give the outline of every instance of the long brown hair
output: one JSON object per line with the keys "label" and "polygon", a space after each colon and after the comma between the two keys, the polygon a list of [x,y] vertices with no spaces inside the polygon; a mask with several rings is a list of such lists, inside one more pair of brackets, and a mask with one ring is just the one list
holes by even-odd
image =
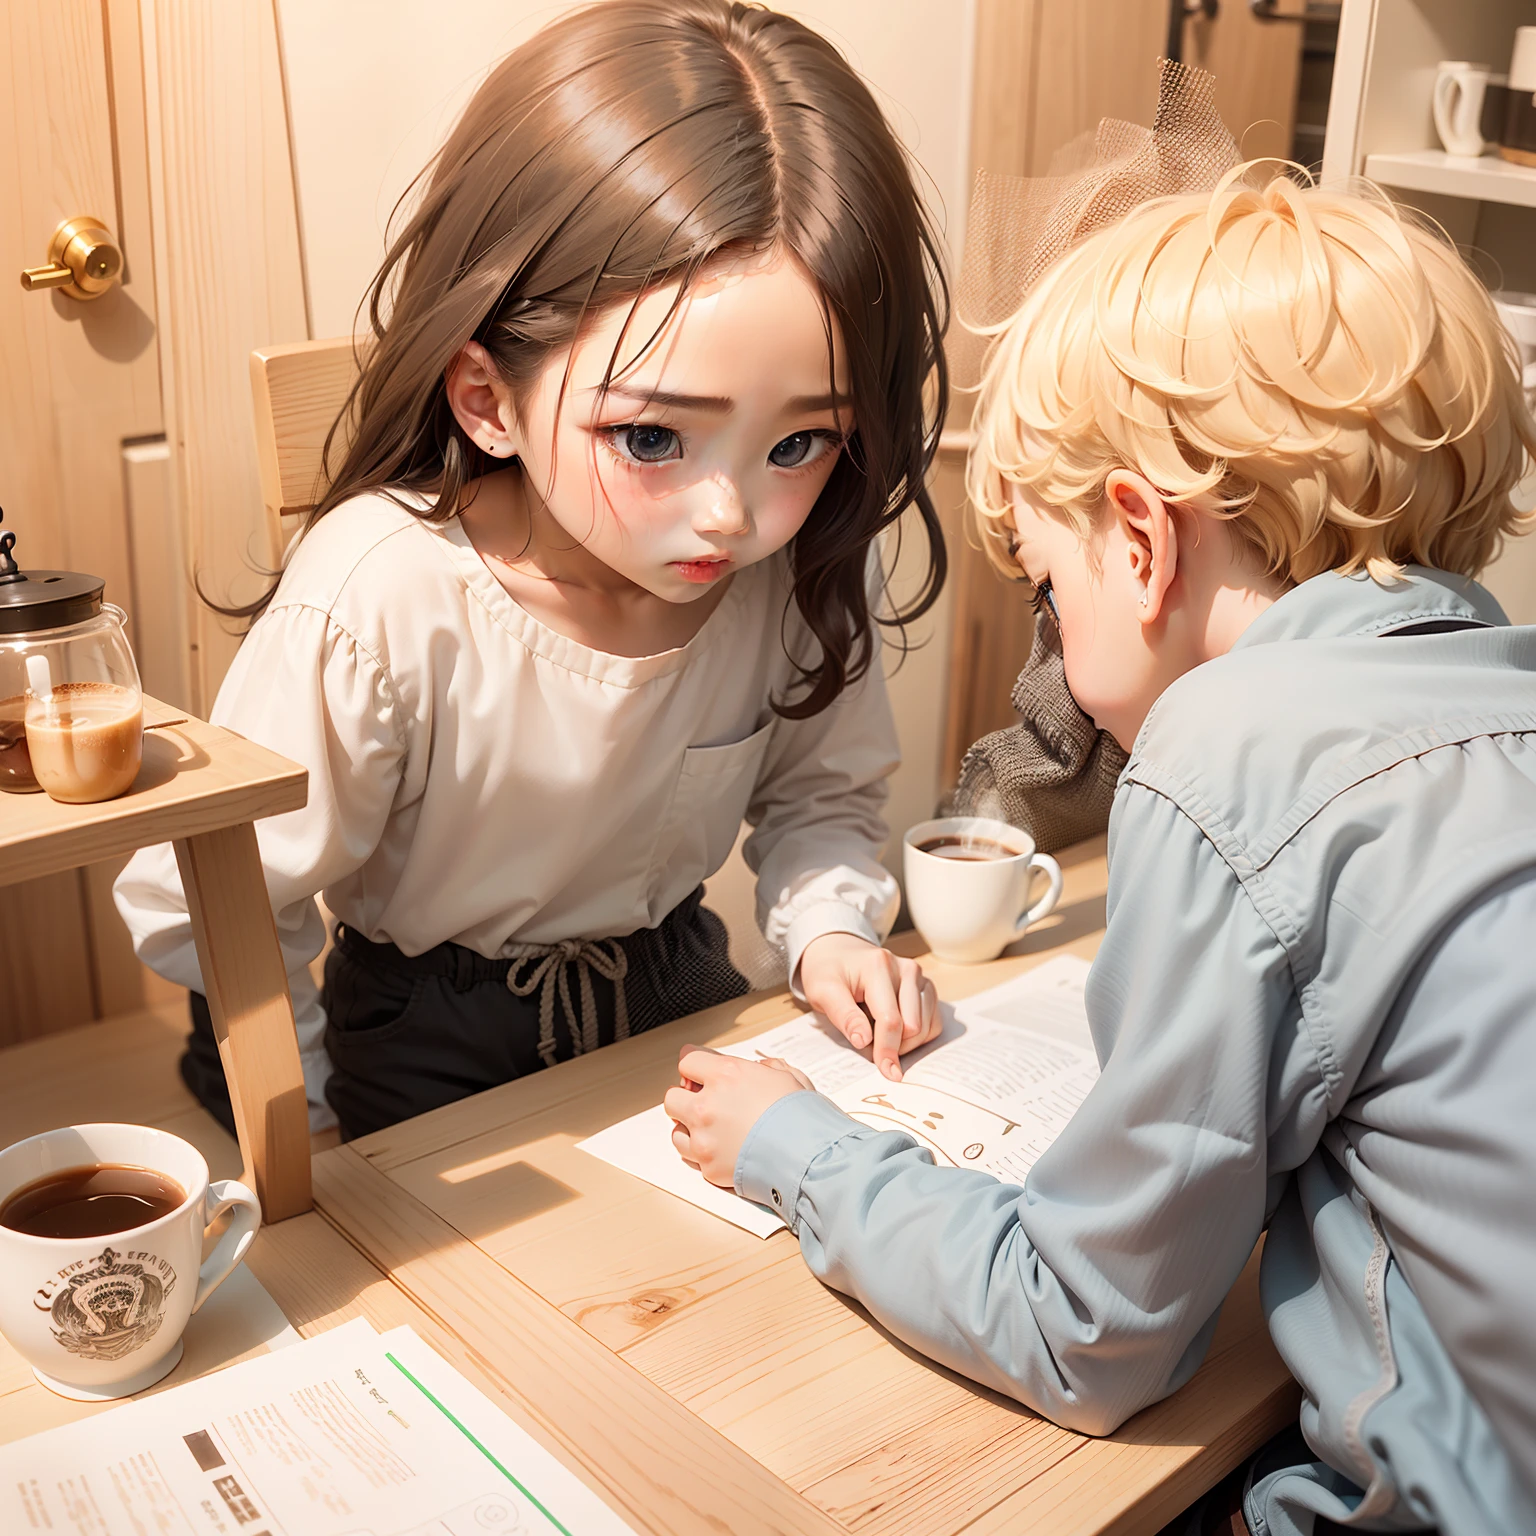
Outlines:
{"label": "long brown hair", "polygon": [[[373,282],[365,304],[373,338],[343,419],[356,425],[343,459],[307,526],[358,493],[399,488],[427,496],[429,522],[454,517],[468,483],[493,466],[457,423],[446,397],[444,373],[469,339],[482,343],[516,400],[555,355],[573,345],[588,314],[671,281],[686,286],[720,252],[782,245],[808,270],[845,342],[855,431],[791,551],[794,599],[821,652],[795,661],[804,690],[774,707],[793,719],[817,714],[870,667],[873,622],[901,624],[925,612],[937,597],[946,569],[941,529],[925,484],[947,398],[942,339],[949,301],[935,242],[905,158],[870,92],[831,44],[790,17],[733,0],[609,0],[560,18],[502,61],[479,89],[432,165],[426,186]],[[870,612],[868,546],[911,505],[918,507],[929,548],[928,573],[913,604],[887,619]]]}

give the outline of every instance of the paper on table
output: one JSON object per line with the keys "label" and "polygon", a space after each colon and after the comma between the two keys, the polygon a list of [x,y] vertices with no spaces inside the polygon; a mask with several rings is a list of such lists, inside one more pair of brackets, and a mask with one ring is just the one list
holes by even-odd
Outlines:
{"label": "paper on table", "polygon": [[[902,1129],[929,1149],[938,1164],[978,1168],[1008,1182],[1020,1182],[1069,1120],[1099,1074],[1083,1003],[1088,963],[1064,955],[944,1011],[945,1027],[939,1039],[905,1059],[903,1081],[892,1084],[830,1027],[807,1015],[725,1050],[745,1058],[781,1057],[807,1074],[819,1090],[855,1118],[877,1129]],[[778,1214],[710,1183],[680,1158],[670,1141],[671,1120],[658,1105],[577,1143],[580,1149],[764,1238],[784,1227]]]}
{"label": "paper on table", "polygon": [[405,1327],[378,1337],[365,1320],[356,1320],[310,1340],[93,1417],[0,1448],[0,1531],[52,1531],[61,1536],[141,1536],[145,1532],[248,1532],[250,1536],[482,1536],[489,1529],[539,1536],[634,1536],[597,1496]]}

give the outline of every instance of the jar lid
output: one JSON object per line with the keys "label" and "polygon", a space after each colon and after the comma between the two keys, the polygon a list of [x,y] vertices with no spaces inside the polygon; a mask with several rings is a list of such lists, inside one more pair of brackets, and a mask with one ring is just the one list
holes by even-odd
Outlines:
{"label": "jar lid", "polygon": [[11,554],[17,535],[8,531],[0,535],[0,637],[54,629],[78,623],[96,616],[102,609],[103,578],[83,573],[45,570],[21,571]]}

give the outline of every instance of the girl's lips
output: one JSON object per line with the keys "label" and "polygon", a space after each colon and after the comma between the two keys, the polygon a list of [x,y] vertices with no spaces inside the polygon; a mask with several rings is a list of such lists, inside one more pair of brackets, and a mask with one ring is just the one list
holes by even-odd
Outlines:
{"label": "girl's lips", "polygon": [[674,562],[670,562],[670,568],[686,581],[701,584],[705,584],[715,581],[730,568],[731,562],[728,556],[708,559]]}

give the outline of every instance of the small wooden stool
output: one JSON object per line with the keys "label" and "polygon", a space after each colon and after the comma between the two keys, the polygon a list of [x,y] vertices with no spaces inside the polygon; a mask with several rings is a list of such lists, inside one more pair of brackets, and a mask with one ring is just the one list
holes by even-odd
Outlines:
{"label": "small wooden stool", "polygon": [[307,770],[228,731],[188,717],[146,696],[145,724],[161,726],[145,735],[143,768],[130,791],[114,800],[88,805],[62,805],[43,794],[0,794],[0,887],[81,866],[172,840],[184,885],[204,984],[229,1084],[246,1179],[255,1188],[268,1223],[311,1209],[310,1148],[307,1108],[287,977],[262,871],[253,821],[304,806],[307,798]]}

